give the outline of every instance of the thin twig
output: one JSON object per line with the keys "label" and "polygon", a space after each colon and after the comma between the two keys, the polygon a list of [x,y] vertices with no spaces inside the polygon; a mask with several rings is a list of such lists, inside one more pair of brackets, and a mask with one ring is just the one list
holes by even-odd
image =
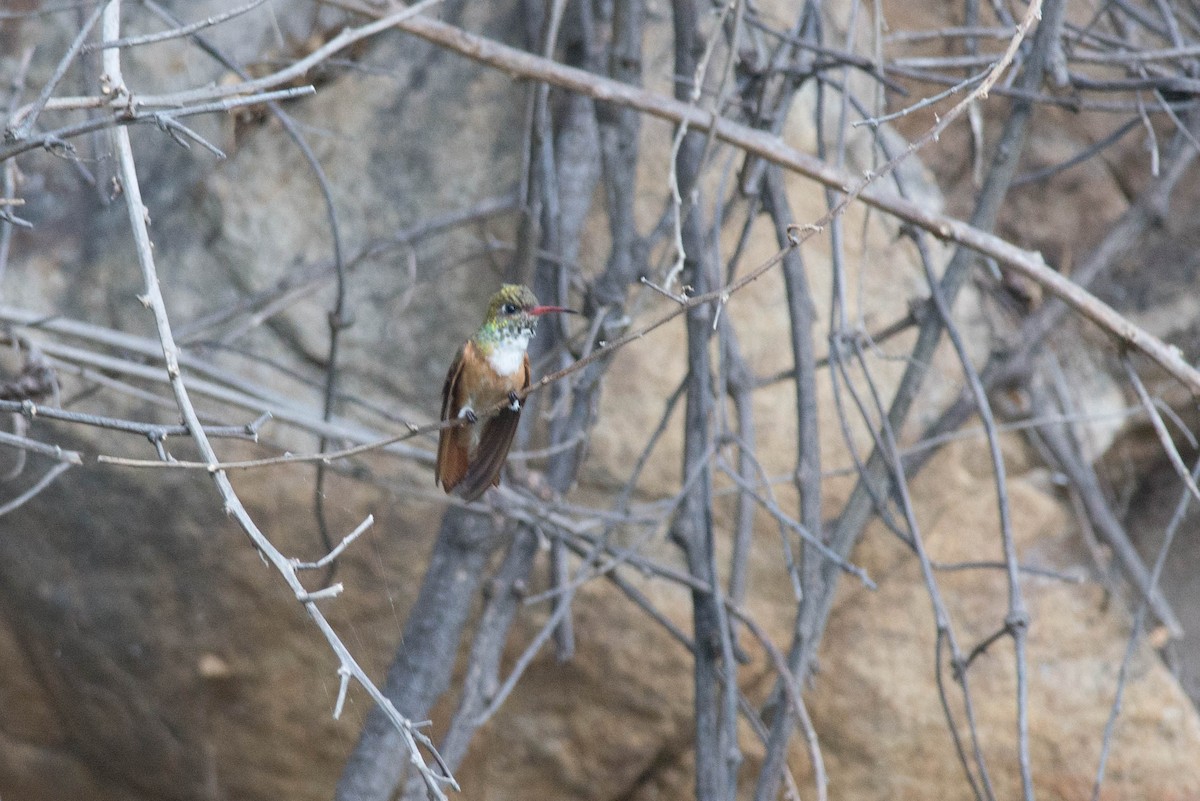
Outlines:
{"label": "thin twig", "polygon": [[30,438],[7,432],[0,431],[0,445],[43,455],[68,465],[83,465],[82,456],[76,451],[64,449],[60,446],[47,444]]}
{"label": "thin twig", "polygon": [[214,26],[242,15],[261,5],[267,0],[252,0],[246,5],[211,16],[203,20],[169,30],[94,44],[83,45],[83,53],[112,48],[127,48],[185,37],[205,28]]}
{"label": "thin twig", "polygon": [[4,516],[22,506],[44,490],[59,476],[74,465],[68,461],[62,461],[49,469],[36,483],[16,497],[0,506],[0,516]]}
{"label": "thin twig", "polygon": [[1173,469],[1180,477],[1188,491],[1200,501],[1200,488],[1185,465],[1156,406],[1127,354],[1123,354],[1121,359],[1123,367],[1148,417]]}
{"label": "thin twig", "polygon": [[[1143,599],[1138,605],[1133,624],[1118,673],[1118,679],[1113,701],[1104,730],[1101,750],[1091,796],[1092,801],[1100,801],[1102,788],[1117,721],[1121,711],[1124,692],[1129,675],[1130,666],[1146,622],[1146,616],[1151,607],[1147,599]],[[1150,588],[1157,587],[1169,552],[1178,531],[1186,519],[1197,481],[1200,477],[1200,461],[1193,470],[1185,473],[1185,486],[1164,534],[1163,540],[1149,577]]]}
{"label": "thin twig", "polygon": [[86,20],[65,54],[58,63],[52,75],[29,107],[16,115],[15,119],[20,121],[5,130],[5,140],[19,142],[27,138],[41,112],[45,107],[58,84],[62,79],[71,63],[79,52],[84,42],[109,4],[105,2],[98,5]]}
{"label": "thin twig", "polygon": [[[123,107],[115,109],[108,115],[69,125],[5,145],[0,148],[0,161],[4,161],[29,151],[43,149],[57,154],[74,155],[73,146],[66,140],[83,134],[141,123],[151,123],[160,126],[166,121],[173,122],[182,117],[230,111],[239,108],[274,101],[297,98],[313,94],[316,90],[311,86],[302,86],[287,89],[267,91],[250,95],[227,97],[218,100],[172,109],[148,109],[131,110]],[[89,108],[99,108],[107,105],[108,101],[89,103]]]}

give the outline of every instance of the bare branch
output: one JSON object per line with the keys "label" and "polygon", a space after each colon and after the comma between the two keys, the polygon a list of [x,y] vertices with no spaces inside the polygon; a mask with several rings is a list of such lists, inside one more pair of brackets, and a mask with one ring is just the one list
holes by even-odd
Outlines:
{"label": "bare branch", "polygon": [[260,6],[266,0],[251,0],[251,2],[237,8],[211,16],[203,20],[169,30],[140,36],[128,37],[96,44],[88,44],[83,47],[84,53],[105,49],[134,47],[188,36],[196,32],[240,16]]}
{"label": "bare branch", "polygon": [[27,138],[41,112],[45,107],[58,84],[62,79],[71,63],[79,52],[84,42],[109,4],[105,2],[98,5],[88,17],[66,52],[57,65],[51,77],[43,87],[35,101],[26,109],[11,118],[5,130],[5,140],[11,142],[19,142]]}
{"label": "bare branch", "polygon": [[[1031,279],[1118,340],[1148,355],[1188,388],[1200,393],[1200,373],[1177,352],[1048,266],[1040,254],[1031,253],[977,227],[928,210],[873,185],[884,170],[874,172],[865,179],[857,179],[787,145],[769,133],[751,129],[684,103],[528,54],[431,19],[408,19],[395,26],[515,76],[546,81],[609,103],[625,105],[664,119],[687,124],[696,131],[713,132],[718,139],[846,194],[846,201],[857,199],[927,231],[937,237],[964,246]],[[964,108],[973,97],[985,96],[1000,73],[995,69],[957,108]],[[349,0],[328,0],[332,4],[374,17],[377,12]],[[805,239],[827,222],[829,216],[796,233]],[[1041,4],[1032,3],[1022,26],[1031,24]],[[1011,51],[1021,39],[1015,36]]]}
{"label": "bare branch", "polygon": [[[225,473],[218,470],[212,476],[226,509],[238,522],[258,550],[275,568],[293,591],[337,655],[343,668],[350,672],[379,706],[403,740],[411,763],[425,779],[427,788],[434,797],[444,801],[443,783],[458,788],[450,774],[439,775],[426,765],[420,751],[421,745],[436,755],[427,737],[416,729],[375,686],[342,643],[315,603],[312,596],[300,583],[293,566],[263,534],[250,517]],[[156,271],[136,169],[127,129],[117,126],[112,132],[129,219],[144,283],[143,303],[153,314],[169,381],[183,419],[206,462],[216,464],[217,457],[202,427],[183,379],[175,343]],[[117,95],[128,93],[122,80],[119,49],[104,51],[104,69]],[[104,40],[111,41],[119,38],[120,0],[111,0],[105,7],[103,18]]]}
{"label": "bare branch", "polygon": [[16,497],[0,506],[0,516],[6,515],[22,506],[44,490],[59,476],[74,465],[71,461],[64,460],[50,468],[36,483]]}

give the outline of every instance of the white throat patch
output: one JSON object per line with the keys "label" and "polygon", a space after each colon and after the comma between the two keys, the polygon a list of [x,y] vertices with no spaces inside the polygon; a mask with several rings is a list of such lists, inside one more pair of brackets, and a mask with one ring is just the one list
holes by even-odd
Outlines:
{"label": "white throat patch", "polygon": [[503,376],[509,376],[523,368],[525,354],[532,335],[531,331],[523,330],[520,334],[512,338],[503,339],[496,344],[488,357],[489,364],[497,373]]}

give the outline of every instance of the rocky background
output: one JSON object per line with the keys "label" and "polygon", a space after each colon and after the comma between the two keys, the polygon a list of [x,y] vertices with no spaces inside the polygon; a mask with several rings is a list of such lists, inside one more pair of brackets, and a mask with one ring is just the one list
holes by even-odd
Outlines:
{"label": "rocky background", "polygon": [[[20,800],[330,799],[371,702],[355,688],[337,721],[338,663],[291,593],[229,518],[205,473],[97,464],[96,454],[155,457],[144,437],[34,419],[28,434],[82,452],[85,460],[0,521],[0,797]],[[346,284],[353,323],[341,333],[339,421],[368,441],[436,417],[445,367],[496,285],[513,276],[528,85],[405,34],[383,33],[306,76],[317,94],[287,105],[324,169],[352,263]],[[180,147],[151,125],[131,129],[167,309],[187,355],[260,403],[240,407],[198,392],[205,420],[240,426],[273,409],[260,444],[221,441],[223,459],[315,451],[334,282],[327,215],[311,170],[273,117],[254,109],[188,121],[228,156]],[[693,797],[692,655],[609,583],[590,581],[573,601],[578,652],[565,664],[544,648],[499,713],[480,730],[456,775],[464,798],[679,799]],[[129,366],[150,363],[137,345],[154,340],[106,134],[78,138],[79,162],[35,152],[16,159],[17,213],[34,227],[15,231],[0,289],[10,337],[38,344],[59,377],[55,401],[76,411],[176,424],[164,379],[137,376]],[[879,588],[844,578],[806,695],[835,799],[931,799],[971,797],[938,700],[934,618],[919,567],[910,550],[876,522],[852,556]],[[1030,752],[1039,799],[1088,799],[1138,596],[1120,576],[1043,447],[1014,430],[1002,438],[1015,534],[1029,614]],[[381,682],[420,584],[446,503],[431,482],[432,436],[338,465],[326,478],[324,508],[335,540],[373,513],[376,524],[338,560],[344,595],[321,605],[358,660]],[[1183,524],[1161,581],[1185,635],[1174,640],[1155,622],[1132,656],[1102,799],[1200,798],[1200,632],[1194,520]],[[1137,403],[1103,334],[1071,322],[1054,340],[1066,381],[1096,425],[1081,429],[1109,497],[1149,564],[1179,496],[1179,482],[1145,419],[1119,413]],[[1010,192],[996,231],[1066,270],[1093,249],[1151,181],[1146,131],[1139,129],[1075,168]],[[606,507],[657,426],[664,402],[687,372],[681,319],[620,350],[604,383],[593,439],[570,500]],[[1195,242],[1200,183],[1187,173],[1153,225],[1098,287],[1101,296],[1157,335],[1196,355]],[[944,564],[1002,559],[995,523],[995,485],[984,437],[973,432],[943,447],[910,486],[930,559]],[[851,303],[871,331],[902,317],[927,290],[915,250],[890,219],[852,206],[844,230]],[[348,23],[339,10],[274,1],[206,34],[258,73],[312,50]],[[310,560],[324,553],[313,508],[314,467],[305,465],[236,472],[235,483],[251,514],[284,554]],[[971,666],[973,711],[997,799],[1019,797],[1012,642],[1002,637]],[[84,10],[21,16],[39,3],[21,0],[0,15],[0,67],[7,82],[32,46],[24,99],[37,93],[77,30]],[[752,370],[762,377],[792,367],[783,277],[772,270],[727,304]],[[925,202],[964,217],[972,208],[974,156],[965,120],[902,168]],[[796,604],[771,516],[757,516],[745,607],[783,649],[789,641]],[[197,47],[181,42],[130,49],[123,57],[127,84],[146,94],[235,79]],[[1001,569],[940,573],[942,595],[967,648],[1003,626],[1008,593]],[[1110,133],[1105,117],[1049,108],[1036,115],[1021,166],[1027,172],[1058,163]],[[772,477],[794,470],[794,391],[783,381],[755,392],[759,457]],[[653,229],[663,212],[674,130],[666,122],[644,121],[635,197],[640,230]],[[985,266],[955,308],[980,363],[1014,326]],[[819,387],[825,516],[841,510],[854,481],[825,371]],[[526,33],[517,3],[445,2],[436,14],[457,26],[521,45]],[[643,502],[677,493],[684,427],[677,411],[636,487]],[[649,3],[643,61],[645,85],[671,92],[670,7]],[[958,395],[962,382],[949,349],[939,354],[908,440]],[[674,624],[691,630],[690,593],[675,584],[631,571],[624,575]],[[767,700],[775,674],[759,642],[742,632],[739,684],[752,704]],[[822,331],[832,290],[829,238],[819,236],[803,248]],[[885,4],[890,31],[963,24],[941,4]],[[604,215],[594,210],[579,235],[578,268],[585,277],[603,271],[609,246]],[[815,91],[801,91],[780,135],[794,146],[815,151]],[[896,386],[912,336],[880,344],[872,376],[886,395]],[[817,185],[792,175],[785,186],[797,221],[815,221],[827,208]],[[522,609],[507,648],[509,667],[550,613],[543,603]],[[764,219],[747,238],[744,270],[767,261],[778,247]],[[93,53],[68,74],[60,94],[94,94],[99,67]],[[668,310],[672,302],[646,288],[630,295],[633,326]],[[34,455],[5,482],[5,500],[30,488],[51,463]],[[1151,386],[1195,429],[1191,397],[1151,371]],[[105,351],[121,363],[90,363],[65,348],[96,349],[101,328],[132,335]],[[798,736],[789,763],[803,798],[812,797],[812,768]],[[734,505],[725,499],[715,508],[718,557],[728,559]],[[429,714],[435,741],[450,721],[462,675]],[[763,749],[745,730],[742,794],[748,798]],[[980,109],[985,141],[994,141],[1008,102],[991,98]],[[678,565],[678,552],[662,533],[638,545],[651,558]],[[189,21],[230,9],[228,2],[168,3]],[[126,4],[130,34],[164,28],[139,4]],[[852,172],[872,165],[862,132],[848,149]],[[890,135],[918,137],[931,121],[903,118]],[[829,30],[846,31],[849,5],[826,10]],[[1013,286],[1014,304],[1039,305],[1036,287]],[[796,15],[789,3],[769,3],[762,12],[781,22]],[[531,594],[548,586],[544,555],[534,569]],[[174,457],[196,457],[184,438],[169,439]],[[727,253],[739,237],[739,220],[722,230]],[[670,260],[657,251],[646,272],[657,277]],[[292,289],[278,309],[254,303]],[[724,154],[705,187],[719,188]],[[797,503],[784,483],[780,504]]]}

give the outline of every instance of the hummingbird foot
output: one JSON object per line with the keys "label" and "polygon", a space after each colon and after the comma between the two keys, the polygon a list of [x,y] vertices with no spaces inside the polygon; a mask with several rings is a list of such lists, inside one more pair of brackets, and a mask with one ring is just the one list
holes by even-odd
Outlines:
{"label": "hummingbird foot", "polygon": [[517,393],[511,390],[508,394],[508,398],[510,402],[509,409],[514,412],[519,412],[521,408],[520,400]]}
{"label": "hummingbird foot", "polygon": [[474,411],[469,407],[463,407],[460,411],[458,416],[466,420],[470,424],[475,424],[478,418]]}

